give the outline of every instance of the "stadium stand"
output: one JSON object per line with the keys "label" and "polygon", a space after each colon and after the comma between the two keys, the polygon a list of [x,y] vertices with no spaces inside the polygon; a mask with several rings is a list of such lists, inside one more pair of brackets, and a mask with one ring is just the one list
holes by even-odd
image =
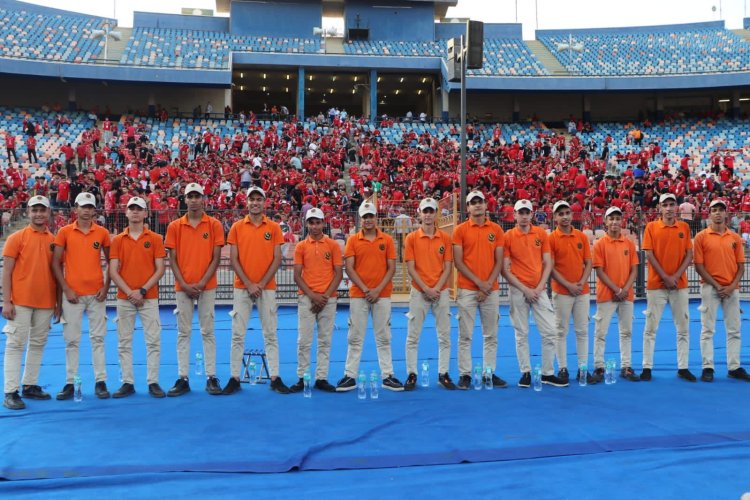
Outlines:
{"label": "stadium stand", "polygon": [[549,73],[522,40],[510,39],[484,39],[484,60],[483,68],[478,70],[469,70],[467,75],[474,76],[535,76],[548,75]]}

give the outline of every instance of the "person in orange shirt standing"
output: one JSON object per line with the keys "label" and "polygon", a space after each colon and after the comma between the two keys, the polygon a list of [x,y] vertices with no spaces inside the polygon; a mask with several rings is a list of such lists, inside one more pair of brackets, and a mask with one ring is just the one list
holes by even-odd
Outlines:
{"label": "person in orange shirt standing", "polygon": [[634,295],[633,284],[636,278],[639,261],[634,243],[622,235],[622,212],[619,207],[613,206],[605,212],[605,222],[607,234],[595,243],[593,253],[593,263],[597,276],[596,298],[597,308],[594,317],[595,325],[594,358],[595,369],[592,378],[595,383],[604,380],[605,368],[604,357],[606,338],[612,316],[616,311],[618,316],[620,356],[621,356],[621,377],[631,381],[641,380],[633,370],[631,361],[633,308]]}
{"label": "person in orange shirt standing", "polygon": [[[108,230],[94,222],[96,211],[96,199],[92,193],[82,192],[75,198],[76,221],[61,228],[56,236],[52,266],[55,276],[64,296],[62,301],[63,325],[63,335],[66,346],[66,382],[63,388],[56,396],[56,400],[68,400],[74,397],[74,378],[78,373],[83,313],[87,313],[95,381],[95,393],[98,398],[105,399],[110,397],[106,384],[107,378],[104,341],[107,327],[106,300],[110,282],[110,278],[106,264],[109,260],[110,235]],[[106,267],[102,269],[101,259],[103,253]]]}
{"label": "person in orange shirt standing", "polygon": [[531,224],[533,209],[532,203],[528,199],[517,200],[514,206],[516,227],[505,234],[505,241],[503,273],[510,286],[510,315],[515,333],[517,358],[522,376],[518,383],[519,387],[527,388],[531,386],[531,369],[528,337],[529,325],[529,311],[533,313],[542,341],[542,366],[541,377],[542,383],[560,387],[567,387],[569,383],[560,379],[554,374],[554,360],[557,334],[554,309],[546,291],[546,287],[552,268],[548,236],[544,230]]}
{"label": "person in orange shirt standing", "polygon": [[727,210],[726,200],[716,199],[709,204],[710,225],[696,236],[694,243],[694,261],[696,270],[703,280],[701,291],[701,335],[700,342],[703,367],[701,381],[712,382],[714,377],[714,363],[713,338],[715,331],[716,313],[720,305],[722,309],[727,339],[726,344],[728,377],[750,382],[750,375],[740,365],[741,334],[740,327],[740,298],[739,283],[744,271],[745,256],[741,237],[727,227]]}
{"label": "person in orange shirt standing", "polygon": [[194,304],[197,300],[198,315],[203,347],[207,380],[205,390],[212,395],[219,395],[222,391],[216,372],[216,343],[214,331],[214,309],[217,283],[216,272],[220,259],[221,249],[224,244],[224,231],[220,221],[206,214],[204,206],[204,190],[198,183],[189,183],[184,190],[187,214],[171,222],[167,229],[165,246],[169,255],[170,266],[175,278],[178,332],[177,337],[178,379],[166,394],[172,398],[189,392],[190,344]]}
{"label": "person in orange shirt standing", "polygon": [[675,194],[665,192],[659,199],[661,219],[648,223],[645,229],[642,247],[645,252],[648,264],[647,299],[646,320],[643,333],[643,368],[640,378],[644,381],[651,381],[656,334],[665,305],[669,303],[677,332],[678,377],[693,383],[697,378],[688,370],[689,346],[689,319],[687,279],[686,270],[692,260],[693,248],[689,226],[676,218],[677,205]]}
{"label": "person in orange shirt standing", "polygon": [[59,291],[51,268],[54,237],[47,227],[50,215],[50,202],[45,196],[33,196],[27,202],[30,225],[10,235],[3,248],[3,302],[2,315],[7,321],[3,329],[6,339],[4,358],[4,406],[9,409],[20,410],[26,407],[18,392],[20,387],[21,357],[26,349],[23,377],[22,396],[29,399],[47,400],[51,397],[38,384],[39,370],[50,327],[50,319],[60,317],[61,308]]}
{"label": "person in orange shirt standing", "polygon": [[[559,367],[558,378],[565,382],[569,382],[569,372],[567,368],[567,336],[572,312],[574,329],[576,336],[576,350],[579,367],[588,363],[590,290],[588,282],[592,267],[590,246],[588,237],[579,230],[572,227],[572,212],[569,204],[563,200],[554,203],[553,212],[556,228],[549,236],[549,241],[553,265],[551,273],[552,277],[552,297],[555,309],[557,333],[556,352]],[[589,382],[593,382],[589,373],[583,373],[579,370],[575,379],[585,376]]]}
{"label": "person in orange shirt standing", "polygon": [[486,214],[487,207],[484,195],[481,191],[471,191],[466,198],[467,212],[470,218],[455,228],[452,237],[454,260],[458,274],[458,308],[459,322],[458,363],[459,377],[457,388],[461,390],[468,390],[472,379],[471,374],[472,364],[471,347],[477,309],[479,309],[483,339],[483,369],[493,371],[492,382],[494,387],[503,388],[507,387],[507,383],[495,374],[497,353],[497,335],[499,316],[499,294],[498,277],[501,271],[503,256],[504,231],[498,225],[490,221]]}
{"label": "person in orange shirt standing", "polygon": [[165,270],[164,258],[166,254],[161,236],[145,227],[144,222],[148,214],[147,205],[143,198],[133,197],[128,200],[126,215],[128,226],[119,234],[113,238],[110,250],[110,276],[117,286],[117,311],[118,347],[119,361],[122,374],[122,386],[113,394],[113,398],[123,398],[135,393],[132,351],[132,343],[136,316],[140,317],[146,342],[147,364],[147,379],[149,394],[156,398],[164,398],[165,394],[158,382],[160,359],[160,343],[161,327],[158,304],[158,282]]}
{"label": "person in orange shirt standing", "polygon": [[358,212],[362,222],[362,229],[354,235],[350,236],[346,244],[344,256],[347,274],[352,283],[350,289],[350,314],[347,352],[344,375],[337,384],[337,392],[351,391],[358,385],[355,379],[358,373],[365,333],[369,316],[372,315],[374,333],[379,363],[383,378],[382,383],[384,388],[394,391],[403,391],[403,385],[394,375],[392,363],[390,322],[391,310],[392,277],[395,271],[396,252],[392,237],[377,228],[376,208],[373,203],[366,201],[359,207]]}
{"label": "person in orange shirt standing", "polygon": [[343,275],[343,259],[339,245],[323,233],[325,218],[323,211],[318,208],[310,208],[305,215],[308,237],[296,246],[294,254],[294,279],[299,288],[298,317],[298,342],[297,347],[298,365],[297,370],[298,382],[290,387],[291,392],[301,392],[304,388],[304,374],[310,369],[310,356],[314,326],[317,325],[317,349],[316,353],[315,388],[327,392],[336,392],[336,388],[328,382],[330,346],[336,316],[337,290]]}
{"label": "person in orange shirt standing", "polygon": [[257,307],[262,327],[264,346],[267,357],[269,374],[271,378],[270,389],[280,394],[289,394],[289,390],[279,375],[279,354],[277,332],[276,273],[280,266],[282,258],[281,247],[284,243],[283,234],[279,225],[264,215],[264,206],[266,199],[266,192],[258,186],[252,186],[247,190],[248,210],[249,214],[231,226],[227,240],[230,247],[230,261],[235,274],[232,319],[232,334],[230,358],[231,377],[221,393],[228,395],[240,391],[240,373],[244,351],[247,326],[253,306]]}
{"label": "person in orange shirt standing", "polygon": [[406,343],[406,352],[407,378],[404,389],[408,391],[416,389],[417,380],[417,348],[427,312],[431,310],[435,319],[435,327],[438,339],[438,378],[439,384],[452,391],[456,388],[449,375],[451,339],[449,292],[447,287],[452,268],[452,247],[450,235],[436,227],[438,204],[433,198],[425,198],[420,202],[419,209],[421,224],[417,230],[407,235],[405,241],[405,257],[407,269],[412,281],[408,318],[408,329]]}

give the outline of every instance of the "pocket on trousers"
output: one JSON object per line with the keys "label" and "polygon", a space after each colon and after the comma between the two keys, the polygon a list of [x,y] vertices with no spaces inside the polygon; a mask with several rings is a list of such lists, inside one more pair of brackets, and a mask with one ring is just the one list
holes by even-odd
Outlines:
{"label": "pocket on trousers", "polygon": [[404,314],[408,320],[411,321],[414,319],[414,315],[410,312],[408,311]]}
{"label": "pocket on trousers", "polygon": [[13,325],[9,324],[7,324],[2,328],[2,333],[11,335],[16,333],[17,329],[17,327]]}
{"label": "pocket on trousers", "polygon": [[708,310],[707,306],[703,305],[699,305],[701,306],[698,306],[697,310],[702,313],[706,312]]}

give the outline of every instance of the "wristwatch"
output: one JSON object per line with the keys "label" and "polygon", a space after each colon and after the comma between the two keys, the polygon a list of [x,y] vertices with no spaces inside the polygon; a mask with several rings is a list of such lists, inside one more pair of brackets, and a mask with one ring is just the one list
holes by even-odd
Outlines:
{"label": "wristwatch", "polygon": [[147,290],[144,288],[140,288],[140,293],[144,299],[147,293]]}

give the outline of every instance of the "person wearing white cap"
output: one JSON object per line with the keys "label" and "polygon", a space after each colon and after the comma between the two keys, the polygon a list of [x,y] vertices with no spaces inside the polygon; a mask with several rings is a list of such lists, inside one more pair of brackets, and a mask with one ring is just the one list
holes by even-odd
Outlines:
{"label": "person wearing white cap", "polygon": [[689,226],[676,218],[677,207],[675,194],[665,193],[658,198],[661,218],[646,225],[643,242],[641,247],[645,252],[648,264],[647,297],[647,308],[644,312],[646,319],[643,334],[643,368],[640,378],[644,381],[651,381],[656,334],[665,305],[669,303],[677,333],[678,377],[693,383],[697,378],[688,370],[689,356],[689,330],[688,283],[686,270],[692,261],[693,249]]}
{"label": "person wearing white cap", "polygon": [[301,392],[304,388],[304,375],[310,368],[310,357],[313,335],[313,329],[317,324],[317,340],[316,365],[314,385],[316,389],[328,392],[336,392],[336,388],[328,382],[329,363],[331,339],[336,318],[337,290],[343,275],[343,260],[341,250],[338,244],[324,233],[325,215],[321,209],[313,207],[308,210],[305,216],[308,236],[296,246],[294,254],[294,279],[299,288],[298,316],[297,367],[298,382],[290,387],[290,392]]}
{"label": "person wearing white cap", "polygon": [[166,396],[158,383],[160,362],[160,344],[161,326],[158,305],[158,282],[165,270],[164,258],[166,254],[161,236],[145,227],[144,222],[148,214],[147,205],[143,198],[133,197],[128,200],[126,212],[128,226],[119,234],[113,238],[110,250],[110,276],[118,287],[117,300],[117,311],[118,351],[123,384],[113,395],[114,398],[123,398],[135,394],[132,352],[132,343],[136,316],[140,317],[146,344],[147,364],[147,381],[149,394],[156,398],[162,398]]}
{"label": "person wearing white cap", "polygon": [[[590,244],[587,236],[572,226],[572,213],[570,205],[563,199],[553,205],[553,215],[556,228],[549,236],[550,249],[553,264],[551,273],[552,279],[552,297],[555,309],[557,335],[556,344],[556,354],[559,368],[558,377],[564,381],[569,381],[569,372],[567,366],[567,337],[571,315],[573,316],[573,326],[576,338],[577,367],[588,364],[590,291],[588,282],[592,267]],[[584,376],[591,382],[590,373],[577,371],[576,379]]]}
{"label": "person wearing white cap", "polygon": [[452,390],[456,388],[449,375],[451,345],[450,310],[450,301],[448,283],[452,270],[452,247],[450,235],[436,227],[438,204],[434,198],[425,198],[420,202],[419,209],[420,225],[415,231],[407,235],[405,241],[405,259],[412,282],[409,305],[406,350],[407,379],[404,387],[407,391],[415,389],[417,384],[417,348],[427,313],[431,310],[435,319],[435,328],[438,339],[438,383],[447,389]]}
{"label": "person wearing white cap", "polygon": [[478,308],[482,325],[483,347],[483,373],[492,372],[492,383],[494,387],[503,388],[508,384],[496,374],[497,342],[497,335],[499,316],[499,291],[498,278],[502,267],[504,233],[500,226],[489,220],[486,214],[487,209],[484,194],[480,191],[471,191],[466,198],[467,212],[470,218],[456,227],[452,236],[454,262],[458,273],[458,312],[459,328],[458,351],[458,366],[459,376],[457,388],[461,390],[468,390],[471,384],[472,362],[471,348],[476,315]]}
{"label": "person wearing white cap", "polygon": [[726,349],[728,377],[740,380],[750,381],[750,376],[745,369],[740,366],[741,333],[740,324],[740,298],[739,283],[744,273],[745,255],[741,237],[736,233],[727,227],[727,210],[726,200],[716,199],[709,204],[709,227],[698,233],[694,242],[694,261],[696,270],[702,279],[701,296],[701,332],[700,343],[702,359],[702,381],[712,382],[714,377],[714,356],[713,343],[717,310],[721,305],[726,333]]}
{"label": "person wearing white cap", "polygon": [[621,363],[620,377],[632,381],[640,381],[638,375],[633,371],[631,358],[632,346],[632,330],[634,291],[633,286],[637,273],[639,261],[635,245],[632,241],[622,235],[622,210],[616,206],[612,206],[605,213],[604,219],[607,233],[595,243],[593,251],[593,266],[597,275],[596,298],[597,306],[595,315],[594,364],[595,368],[592,378],[594,383],[603,381],[605,373],[605,363],[604,358],[606,339],[612,316],[616,311],[618,316],[619,340]]}
{"label": "person wearing white cap", "polygon": [[358,211],[363,228],[347,240],[344,256],[347,275],[351,281],[350,292],[350,314],[347,352],[344,376],[337,382],[337,392],[345,392],[355,389],[368,317],[372,314],[373,330],[376,343],[378,359],[382,375],[382,384],[385,389],[396,391],[403,391],[403,385],[394,375],[392,360],[390,319],[391,309],[392,278],[395,271],[396,252],[392,237],[377,228],[377,209],[371,201],[364,201]]}
{"label": "person wearing white cap", "polygon": [[[57,282],[63,291],[62,310],[66,363],[66,380],[62,390],[55,396],[59,400],[73,399],[74,393],[74,378],[78,373],[83,314],[87,315],[95,379],[95,395],[103,400],[110,396],[106,384],[105,336],[107,327],[106,300],[110,282],[108,267],[110,244],[110,232],[95,222],[96,210],[96,199],[92,193],[82,192],[75,199],[76,221],[61,228],[56,235],[52,266]],[[101,263],[102,254],[105,259],[104,270]]]}
{"label": "person wearing white cap", "polygon": [[554,309],[546,291],[546,287],[552,268],[549,239],[544,230],[531,224],[533,209],[532,203],[528,199],[517,200],[514,206],[516,227],[506,233],[505,240],[503,274],[509,283],[510,301],[510,317],[515,332],[516,350],[521,377],[517,386],[526,388],[531,386],[531,372],[528,333],[529,329],[529,312],[533,313],[536,324],[542,339],[542,364],[541,375],[542,383],[560,387],[568,387],[568,383],[554,375],[554,362],[557,334]]}
{"label": "person wearing white cap", "polygon": [[[51,318],[60,316],[61,307],[59,290],[52,269],[52,250],[54,237],[47,227],[50,216],[50,202],[45,196],[32,196],[27,203],[30,222],[28,226],[10,235],[3,246],[3,300],[2,315],[7,321],[3,328],[6,340],[3,365],[4,381],[4,406],[9,409],[20,410],[26,407],[19,393],[26,399],[47,400],[51,397],[38,384],[39,372],[44,348],[47,342]],[[20,376],[22,357],[25,349],[26,355],[22,380]]]}
{"label": "person wearing white cap", "polygon": [[230,368],[231,376],[222,392],[225,396],[240,391],[240,374],[245,347],[245,340],[248,322],[254,306],[257,307],[262,329],[263,341],[268,363],[268,370],[271,380],[270,389],[279,394],[288,394],[289,390],[279,375],[279,353],[277,332],[276,273],[281,264],[282,258],[281,246],[285,243],[280,225],[266,216],[264,207],[266,199],[266,192],[258,186],[251,186],[247,191],[248,215],[233,224],[228,235],[227,242],[230,247],[230,261],[235,274],[232,319],[232,333],[230,357]]}
{"label": "person wearing white cap", "polygon": [[175,279],[176,298],[178,379],[166,394],[171,397],[180,396],[190,391],[189,381],[190,361],[190,343],[194,306],[196,302],[204,356],[206,379],[205,390],[212,395],[218,395],[223,392],[216,374],[216,341],[214,331],[214,309],[217,283],[216,272],[224,243],[224,231],[221,222],[205,213],[204,187],[196,183],[190,183],[185,186],[184,192],[187,214],[171,222],[167,228],[165,246],[167,250],[171,269]]}

